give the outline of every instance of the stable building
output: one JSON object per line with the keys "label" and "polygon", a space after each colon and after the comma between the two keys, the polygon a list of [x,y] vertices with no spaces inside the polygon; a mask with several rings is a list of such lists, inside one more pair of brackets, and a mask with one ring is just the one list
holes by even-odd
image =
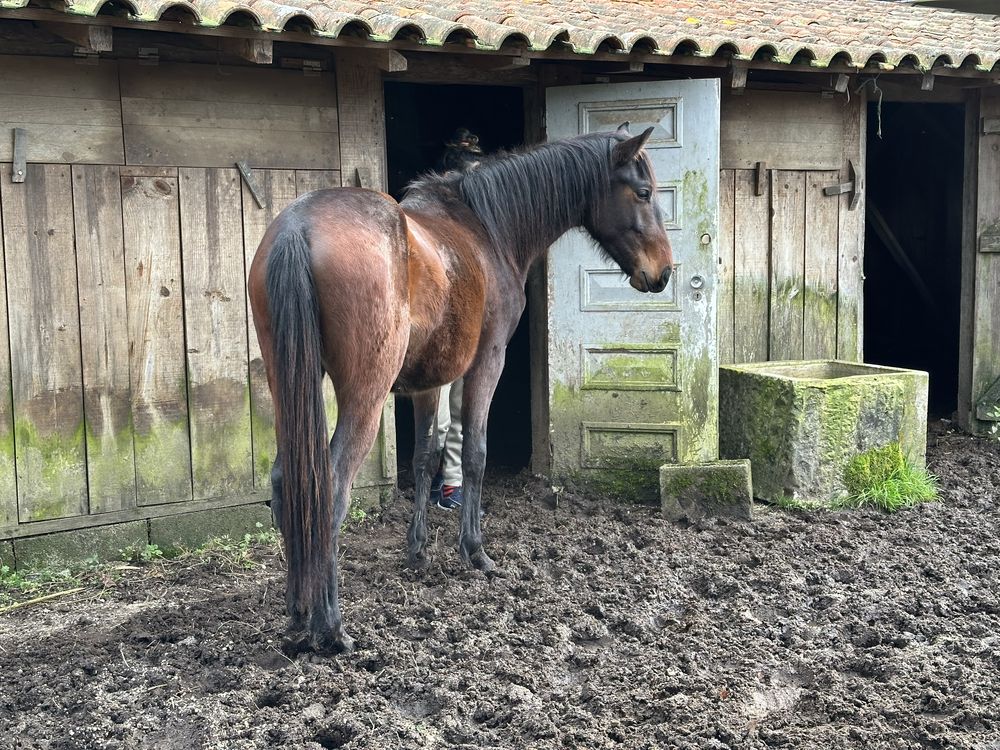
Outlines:
{"label": "stable building", "polygon": [[[239,509],[268,497],[274,420],[245,294],[246,270],[267,224],[292,198],[314,189],[353,184],[400,194],[407,181],[433,165],[456,126],[470,127],[488,151],[632,123],[633,131],[655,126],[650,146],[677,267],[663,295],[640,295],[575,231],[562,238],[529,282],[529,308],[512,343],[490,423],[490,458],[556,477],[649,478],[663,461],[696,462],[717,458],[717,368],[720,363],[788,359],[863,360],[930,371],[932,412],[979,431],[1000,415],[1000,17],[869,0],[590,3],[464,3],[452,9],[422,3],[118,0],[0,0],[0,559],[38,535],[107,526],[123,537],[169,543],[178,528],[252,517]],[[412,445],[405,402],[385,406],[382,431],[355,489],[360,500],[385,498],[396,483],[397,452]]]}

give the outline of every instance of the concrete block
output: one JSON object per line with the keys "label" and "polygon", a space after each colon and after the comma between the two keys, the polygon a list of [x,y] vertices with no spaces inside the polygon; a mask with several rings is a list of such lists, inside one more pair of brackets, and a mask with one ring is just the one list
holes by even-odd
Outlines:
{"label": "concrete block", "polygon": [[662,514],[673,522],[684,520],[694,523],[708,517],[727,517],[748,520],[752,518],[752,485],[750,460],[733,460],[691,464],[668,464],[660,467],[660,489]]}
{"label": "concrete block", "polygon": [[845,495],[844,472],[849,461],[860,453],[897,442],[913,467],[925,467],[928,374],[924,372],[856,363],[823,360],[813,361],[767,362],[720,367],[720,457],[728,459],[747,458],[752,462],[754,497],[769,500],[793,499],[828,504]]}
{"label": "concrete block", "polygon": [[6,566],[13,570],[15,567],[14,548],[12,540],[7,540],[3,541],[0,541],[0,566]]}
{"label": "concrete block", "polygon": [[122,550],[131,547],[144,547],[148,542],[148,529],[146,520],[128,522],[55,533],[32,537],[14,539],[14,546],[19,570],[34,568],[49,568],[60,569],[95,560],[104,561],[120,559]]}
{"label": "concrete block", "polygon": [[244,535],[261,531],[256,524],[261,523],[266,530],[272,526],[270,509],[261,502],[244,505],[182,513],[150,520],[150,543],[155,544],[168,555],[186,549],[197,548],[213,538],[227,536],[234,540],[242,539]]}

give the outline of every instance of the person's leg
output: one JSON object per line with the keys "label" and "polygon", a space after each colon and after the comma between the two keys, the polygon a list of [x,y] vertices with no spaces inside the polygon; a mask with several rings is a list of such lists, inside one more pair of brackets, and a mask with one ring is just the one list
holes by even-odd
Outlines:
{"label": "person's leg", "polygon": [[[451,423],[451,412],[449,404],[449,398],[451,390],[451,384],[446,384],[439,389],[439,396],[435,424],[435,447],[439,455],[443,456]],[[432,479],[429,498],[430,502],[440,506],[442,502],[442,490],[444,482],[442,467],[438,465]]]}
{"label": "person's leg", "polygon": [[[463,388],[463,379],[459,378],[451,384],[447,400],[447,405],[439,404],[439,415],[444,407],[449,409],[449,424],[443,444],[443,484],[447,487],[459,487],[463,484],[462,465],[462,450],[463,434],[461,414],[462,410]],[[441,400],[444,401],[444,393]]]}

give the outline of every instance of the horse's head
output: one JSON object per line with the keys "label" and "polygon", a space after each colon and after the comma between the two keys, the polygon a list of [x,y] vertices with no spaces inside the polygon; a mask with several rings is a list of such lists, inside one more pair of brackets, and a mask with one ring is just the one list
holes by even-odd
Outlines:
{"label": "horse's head", "polygon": [[662,215],[656,199],[656,182],[651,163],[643,148],[654,128],[649,128],[640,135],[631,136],[626,122],[610,138],[609,185],[604,197],[587,212],[584,225],[587,230],[630,279],[630,285],[640,292],[662,292],[667,285],[673,266],[672,249],[664,227]]}

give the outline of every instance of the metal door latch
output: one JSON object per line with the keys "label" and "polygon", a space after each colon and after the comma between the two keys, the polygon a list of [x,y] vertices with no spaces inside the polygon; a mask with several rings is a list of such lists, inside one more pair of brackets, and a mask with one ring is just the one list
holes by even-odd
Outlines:
{"label": "metal door latch", "polygon": [[823,188],[823,194],[827,196],[836,196],[844,194],[849,194],[848,210],[855,210],[863,190],[863,183],[853,160],[848,160],[849,182],[828,186]]}
{"label": "metal door latch", "polygon": [[27,139],[27,133],[25,129],[19,128],[13,128],[13,153],[12,174],[11,179],[12,183],[24,183],[27,169],[26,163]]}

